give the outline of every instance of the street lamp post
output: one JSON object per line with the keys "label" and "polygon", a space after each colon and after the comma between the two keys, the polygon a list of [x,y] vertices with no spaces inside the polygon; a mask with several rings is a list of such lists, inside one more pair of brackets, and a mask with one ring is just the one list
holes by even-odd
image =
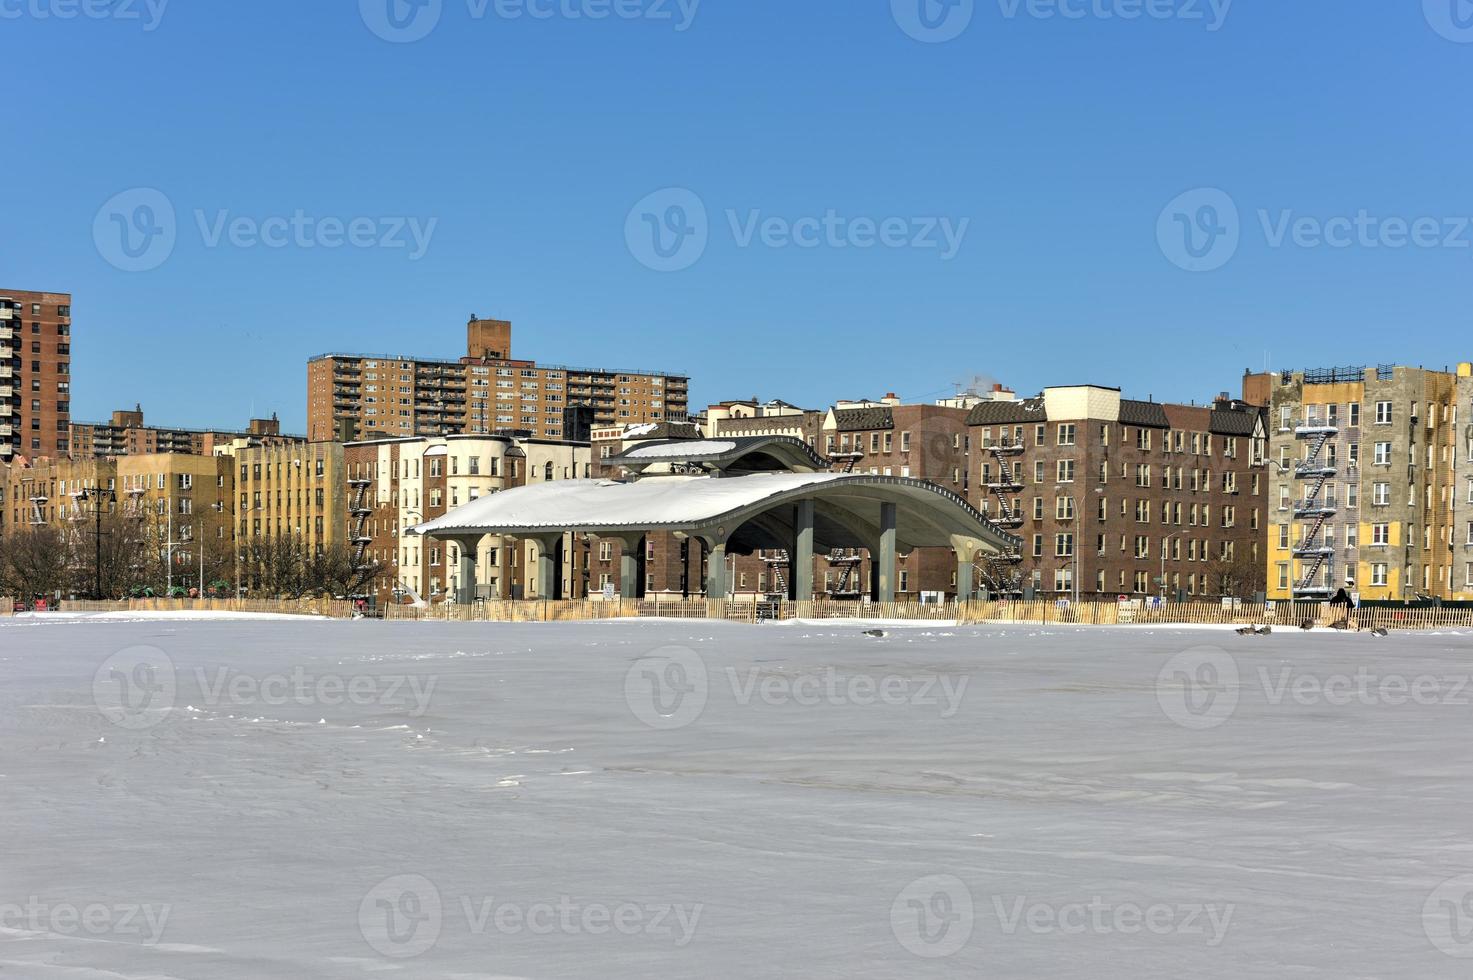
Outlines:
{"label": "street lamp post", "polygon": [[94,599],[102,600],[101,569],[101,538],[103,533],[101,528],[102,510],[104,502],[116,504],[117,498],[114,490],[97,488],[84,489],[78,495],[78,501],[94,501],[95,530],[94,569]]}

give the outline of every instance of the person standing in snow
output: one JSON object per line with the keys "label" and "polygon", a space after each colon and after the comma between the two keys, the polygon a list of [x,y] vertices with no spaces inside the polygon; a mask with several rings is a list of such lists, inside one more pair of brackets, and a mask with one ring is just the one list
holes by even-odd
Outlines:
{"label": "person standing in snow", "polygon": [[1355,588],[1354,579],[1348,577],[1343,585],[1331,600],[1329,604],[1332,610],[1343,609],[1343,615],[1332,624],[1333,628],[1346,629],[1352,628],[1351,620],[1356,607],[1356,603],[1351,591]]}

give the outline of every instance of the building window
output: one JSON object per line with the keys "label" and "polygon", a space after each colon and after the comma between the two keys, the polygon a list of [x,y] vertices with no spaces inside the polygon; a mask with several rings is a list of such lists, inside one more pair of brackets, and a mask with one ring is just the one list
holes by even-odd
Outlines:
{"label": "building window", "polygon": [[1377,425],[1388,425],[1392,423],[1393,417],[1392,407],[1393,403],[1389,401],[1379,401],[1376,405],[1376,416],[1375,420]]}

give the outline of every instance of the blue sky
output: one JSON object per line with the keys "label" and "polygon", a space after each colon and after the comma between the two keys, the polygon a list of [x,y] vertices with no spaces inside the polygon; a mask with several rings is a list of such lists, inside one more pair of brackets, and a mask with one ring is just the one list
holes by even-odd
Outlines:
{"label": "blue sky", "polygon": [[[1465,0],[1215,0],[906,0],[622,0],[433,0],[422,10],[391,0],[415,41],[389,27],[387,0],[205,4],[176,0],[92,0],[91,16],[66,17],[82,0],[0,0],[0,30],[8,42],[0,287],[54,289],[75,294],[74,417],[90,419],[138,401],[160,423],[222,426],[276,410],[292,430],[305,428],[305,359],[329,350],[459,355],[469,314],[513,319],[519,356],[597,366],[654,367],[691,374],[693,403],[758,394],[816,406],[860,396],[936,397],[977,375],[1032,393],[1045,384],[1100,383],[1158,399],[1197,400],[1237,386],[1243,369],[1392,361],[1440,366],[1473,357],[1465,319],[1473,276],[1473,183],[1469,179],[1473,12]],[[656,228],[676,255],[665,261],[651,247]],[[120,250],[125,227],[137,257]]]}

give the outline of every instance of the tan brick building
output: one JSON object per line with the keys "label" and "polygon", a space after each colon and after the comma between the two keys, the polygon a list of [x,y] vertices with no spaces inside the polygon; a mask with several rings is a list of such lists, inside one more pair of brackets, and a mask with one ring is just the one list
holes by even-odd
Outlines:
{"label": "tan brick building", "polygon": [[310,553],[346,544],[348,531],[347,488],[344,446],[331,442],[288,445],[270,445],[242,448],[225,457],[234,474],[234,499],[232,504],[238,541],[246,547],[253,539],[299,537]]}
{"label": "tan brick building", "polygon": [[279,419],[274,415],[268,419],[252,419],[244,429],[236,430],[150,426],[145,424],[141,405],[131,410],[115,411],[107,423],[72,422],[70,428],[71,455],[75,456],[112,456],[169,453],[213,455],[237,443],[268,445],[305,443],[305,437],[282,434]]}
{"label": "tan brick building", "polygon": [[1365,600],[1473,599],[1473,444],[1464,428],[1473,408],[1473,366],[1463,365],[1455,372],[1386,365],[1378,367],[1324,368],[1244,376],[1244,390],[1268,396],[1271,473],[1267,566],[1270,598],[1325,598],[1351,577]]}
{"label": "tan brick building", "polygon": [[586,441],[588,425],[684,420],[688,411],[689,385],[687,377],[643,370],[577,368],[512,358],[512,328],[509,322],[472,318],[467,328],[467,355],[457,360],[327,353],[308,363],[308,437],[313,440],[435,437],[455,434],[518,435],[539,439]]}
{"label": "tan brick building", "polygon": [[[455,435],[446,437],[379,440],[351,443],[344,447],[349,538],[360,566],[378,566],[372,590],[379,603],[419,599],[436,603],[455,598],[460,588],[456,573],[461,561],[458,546],[405,535],[403,530],[434,519],[479,497],[533,483],[590,478],[593,474],[589,444],[485,435]],[[536,598],[534,544],[492,537],[484,538],[477,552],[476,598]],[[567,537],[561,542],[554,598],[586,596],[588,542]]]}
{"label": "tan brick building", "polygon": [[95,501],[79,498],[81,491],[109,491],[116,499],[104,505],[104,514],[129,522],[129,538],[148,550],[161,572],[161,581],[147,583],[159,587],[197,587],[202,557],[206,560],[206,577],[210,580],[228,572],[234,554],[231,515],[232,476],[229,458],[169,453],[114,458],[43,459],[27,464],[0,465],[0,539],[38,527],[54,527],[89,542],[96,531]]}
{"label": "tan brick building", "polygon": [[59,456],[68,453],[71,392],[71,294],[0,289],[0,461],[19,454],[30,458]]}

